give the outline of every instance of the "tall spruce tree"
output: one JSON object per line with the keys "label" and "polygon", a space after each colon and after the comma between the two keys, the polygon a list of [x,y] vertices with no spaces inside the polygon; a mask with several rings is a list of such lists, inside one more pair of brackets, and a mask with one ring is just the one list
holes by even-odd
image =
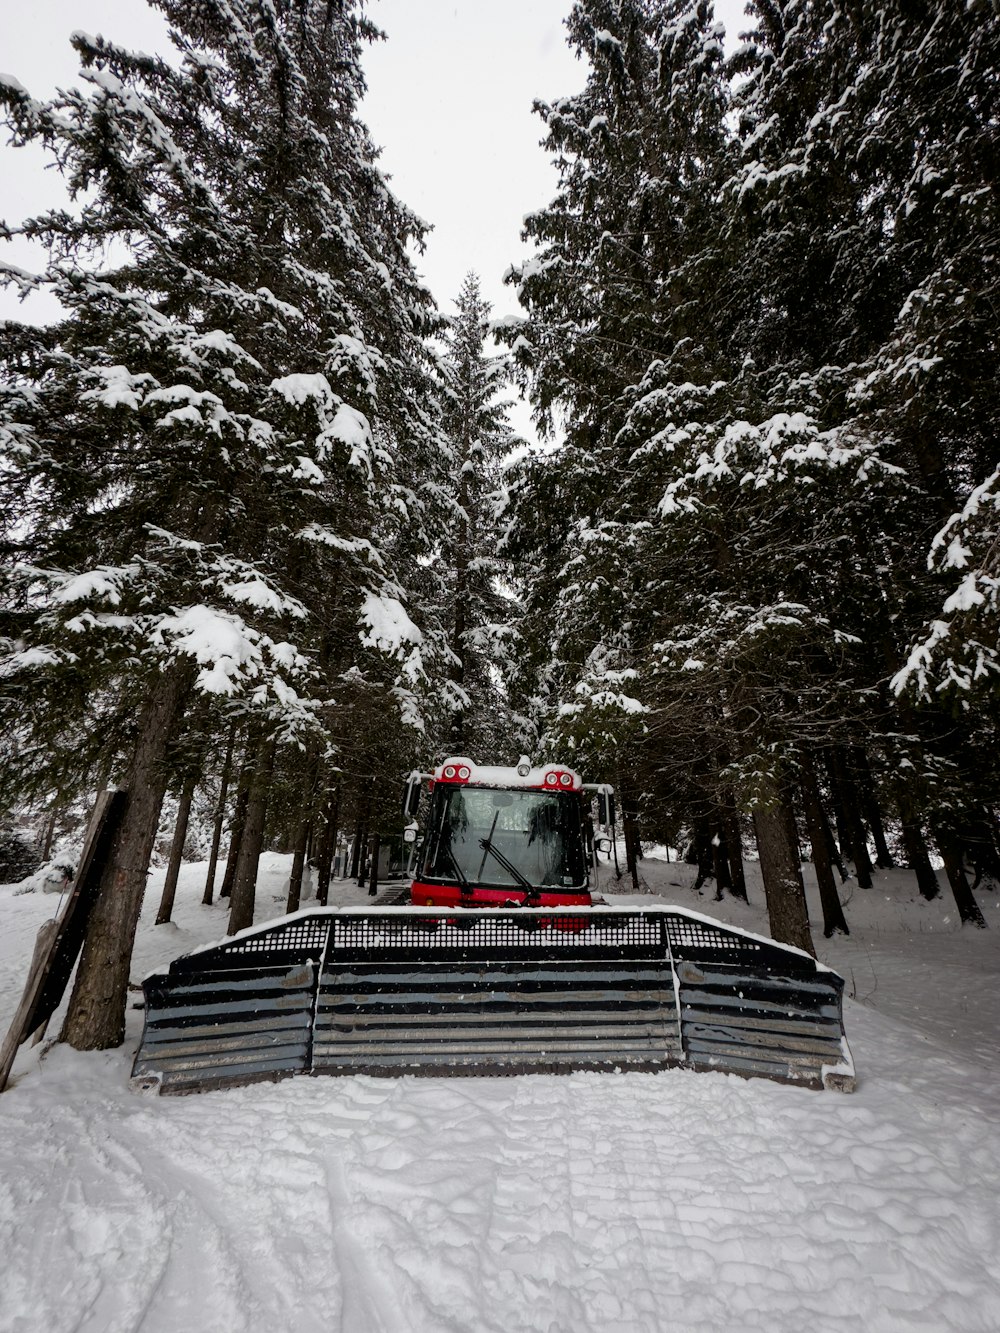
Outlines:
{"label": "tall spruce tree", "polygon": [[389,192],[355,108],[362,89],[360,46],[375,32],[354,5],[305,0],[182,3],[160,0],[178,57],[176,65],[76,34],[87,92],[70,92],[42,105],[11,81],[0,89],[17,142],[51,146],[76,204],[17,229],[50,247],[46,273],[16,280],[55,292],[67,314],[52,330],[3,329],[3,439],[18,493],[7,538],[20,558],[13,575],[4,672],[7,714],[22,710],[30,736],[45,744],[53,732],[80,736],[91,718],[113,717],[114,763],[107,766],[130,792],[84,951],[65,1035],[78,1047],[103,1047],[121,1042],[130,952],[172,751],[187,704],[200,691],[224,703],[225,720],[246,713],[258,779],[280,743],[327,749],[340,686],[369,672],[414,720],[435,628],[422,632],[405,609],[404,572],[423,548],[442,455],[424,335],[434,327],[433,309],[405,253],[422,227]]}
{"label": "tall spruce tree", "polygon": [[[959,726],[941,707],[898,700],[888,686],[920,628],[933,618],[896,683],[936,697],[990,677],[994,460],[987,440],[997,362],[993,325],[983,314],[995,281],[995,175],[985,143],[996,121],[996,18],[991,13],[890,5],[877,10],[794,3],[748,6],[751,30],[727,72],[738,76],[731,120],[710,11],[700,5],[578,3],[569,22],[571,41],[592,66],[584,94],[543,107],[561,191],[527,226],[543,249],[519,277],[528,320],[517,341],[541,413],[566,412],[566,447],[528,462],[515,482],[511,546],[536,562],[537,618],[536,709],[593,749],[628,745],[637,778],[664,828],[663,806],[729,827],[735,799],[754,812],[764,865],[778,849],[768,897],[792,942],[807,943],[788,830],[796,786],[806,791],[807,822],[813,828],[825,770],[862,880],[869,860],[860,810],[874,801],[874,772],[883,772],[882,801],[893,800],[916,865],[922,860],[921,824],[934,827],[964,919],[977,919],[961,864],[961,846],[988,844],[995,779],[990,708],[966,698]],[[931,564],[967,571],[941,622],[939,577],[925,566],[926,544],[944,519]],[[529,534],[547,519],[547,545],[531,554]],[[607,263],[624,236],[629,263]],[[649,154],[637,168],[636,139]],[[871,830],[884,840],[876,807]]]}
{"label": "tall spruce tree", "polygon": [[444,423],[453,453],[452,472],[453,512],[442,534],[440,559],[450,637],[451,658],[444,689],[448,734],[447,749],[497,762],[511,742],[503,680],[509,675],[512,602],[509,575],[497,551],[502,460],[511,438],[506,404],[500,396],[508,377],[508,357],[488,353],[490,305],[481,297],[478,277],[469,273],[456,300],[457,314],[449,321],[442,360]]}

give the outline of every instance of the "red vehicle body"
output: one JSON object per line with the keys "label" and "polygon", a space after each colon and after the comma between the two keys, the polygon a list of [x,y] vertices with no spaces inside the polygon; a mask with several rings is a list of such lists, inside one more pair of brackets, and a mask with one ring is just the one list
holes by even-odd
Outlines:
{"label": "red vehicle body", "polygon": [[591,905],[588,846],[591,804],[579,775],[561,764],[534,768],[524,758],[516,767],[484,766],[464,757],[448,758],[429,775],[412,774],[404,806],[409,814],[415,813],[421,779],[427,776],[432,804],[411,893],[414,906],[473,907],[578,907]]}

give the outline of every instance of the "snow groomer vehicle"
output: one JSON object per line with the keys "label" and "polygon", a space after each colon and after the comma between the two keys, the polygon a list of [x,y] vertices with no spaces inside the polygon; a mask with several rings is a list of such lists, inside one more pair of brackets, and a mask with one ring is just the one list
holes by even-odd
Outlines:
{"label": "snow groomer vehicle", "polygon": [[447,759],[430,774],[411,773],[404,790],[405,835],[414,849],[423,830],[408,906],[309,909],[271,921],[180,958],[144,981],[145,1027],[133,1069],[133,1084],[176,1094],[298,1074],[457,1075],[649,1071],[672,1067],[765,1077],[813,1088],[854,1089],[854,1069],[842,1022],[843,979],[804,952],[673,906],[614,905],[591,895],[595,838],[614,838],[614,796],[609,785],[588,785],[565,765],[484,766],[461,756]]}

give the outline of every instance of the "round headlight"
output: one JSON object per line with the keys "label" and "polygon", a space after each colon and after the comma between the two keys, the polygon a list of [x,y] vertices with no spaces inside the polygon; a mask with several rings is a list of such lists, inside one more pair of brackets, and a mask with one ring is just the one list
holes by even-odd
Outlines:
{"label": "round headlight", "polygon": [[456,771],[454,765],[447,765],[444,770],[444,777],[446,778],[453,779],[456,775]]}
{"label": "round headlight", "polygon": [[467,780],[471,777],[470,769],[464,765],[458,768],[458,777],[462,780]]}

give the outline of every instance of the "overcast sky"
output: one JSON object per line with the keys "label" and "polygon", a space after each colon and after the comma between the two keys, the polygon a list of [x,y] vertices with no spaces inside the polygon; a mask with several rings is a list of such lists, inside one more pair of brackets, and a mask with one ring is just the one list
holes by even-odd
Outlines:
{"label": "overcast sky", "polygon": [[[523,215],[546,204],[554,194],[555,173],[538,145],[545,127],[531,109],[534,98],[548,99],[578,91],[587,71],[567,49],[563,21],[572,0],[369,0],[368,11],[389,38],[366,51],[363,64],[370,89],[361,111],[383,153],[381,161],[399,198],[433,227],[425,254],[414,259],[442,310],[449,314],[465,273],[475,269],[497,317],[518,311],[515,293],[501,283],[504,271],[527,253],[520,237]],[[102,34],[121,44],[148,50],[167,49],[166,29],[159,15],[141,0],[0,0],[0,72],[12,74],[38,98],[75,83],[78,67],[68,38],[75,29]],[[12,223],[60,201],[59,185],[40,151],[0,148],[0,218]],[[19,306],[10,292],[0,292],[0,317],[51,318],[53,311],[36,299]],[[731,39],[742,25],[743,0],[717,0],[716,11]],[[0,247],[3,258],[31,268],[32,256],[14,243]],[[527,430],[527,414],[517,411],[514,426]]]}

